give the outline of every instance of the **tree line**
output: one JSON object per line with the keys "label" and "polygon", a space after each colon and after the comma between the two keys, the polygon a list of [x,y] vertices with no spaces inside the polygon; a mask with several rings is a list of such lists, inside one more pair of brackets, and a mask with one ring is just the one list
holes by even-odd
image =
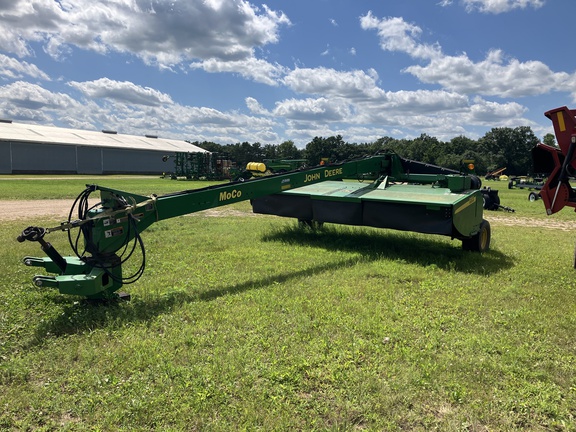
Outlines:
{"label": "tree line", "polygon": [[[507,175],[533,175],[532,168],[531,149],[540,141],[528,126],[513,128],[494,128],[477,141],[460,135],[445,142],[426,134],[414,139],[397,139],[390,137],[383,137],[371,143],[346,143],[340,135],[328,137],[315,137],[302,149],[298,149],[292,140],[277,145],[245,142],[223,145],[208,141],[191,143],[211,152],[224,155],[241,166],[245,166],[248,162],[259,161],[266,159],[304,159],[308,165],[318,165],[323,158],[327,158],[331,161],[342,161],[376,154],[391,149],[404,158],[458,170],[465,159],[474,159],[477,174],[482,175],[505,166]],[[547,144],[555,145],[554,134],[547,134],[542,141]]]}

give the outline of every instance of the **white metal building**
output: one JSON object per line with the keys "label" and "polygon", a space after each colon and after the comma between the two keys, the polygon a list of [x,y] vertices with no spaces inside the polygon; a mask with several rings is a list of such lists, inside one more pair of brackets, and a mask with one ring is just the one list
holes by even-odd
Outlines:
{"label": "white metal building", "polygon": [[140,136],[118,134],[114,131],[104,131],[100,132],[16,123],[11,121],[0,120],[0,173],[5,174],[30,173],[95,174],[159,174],[173,170],[172,157],[167,163],[162,160],[163,156],[171,156],[179,152],[192,153],[207,151],[184,141],[160,138],[152,135]]}

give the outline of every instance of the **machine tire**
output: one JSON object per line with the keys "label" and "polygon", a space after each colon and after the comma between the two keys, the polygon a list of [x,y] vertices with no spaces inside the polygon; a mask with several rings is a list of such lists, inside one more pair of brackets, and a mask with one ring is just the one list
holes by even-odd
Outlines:
{"label": "machine tire", "polygon": [[482,189],[483,205],[484,210],[497,210],[500,206],[500,199],[498,195],[497,196],[497,191],[491,191],[489,187],[487,190]]}
{"label": "machine tire", "polygon": [[532,202],[537,201],[539,198],[538,194],[535,192],[530,192],[528,196],[529,201]]}
{"label": "machine tire", "polygon": [[482,187],[482,183],[481,179],[477,176],[475,175],[471,175],[471,189],[479,189]]}
{"label": "machine tire", "polygon": [[[498,209],[500,206],[500,197],[497,195],[496,194],[493,198],[492,203],[492,210],[498,210]],[[497,190],[496,192],[498,192]]]}
{"label": "machine tire", "polygon": [[481,253],[489,250],[491,237],[491,230],[489,222],[486,220],[482,220],[480,227],[479,232],[471,237],[462,240],[462,246],[463,250],[479,252]]}

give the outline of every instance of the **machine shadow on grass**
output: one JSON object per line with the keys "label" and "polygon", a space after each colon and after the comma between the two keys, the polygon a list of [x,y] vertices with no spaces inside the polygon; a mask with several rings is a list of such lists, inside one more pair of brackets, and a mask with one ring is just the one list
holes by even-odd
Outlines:
{"label": "machine shadow on grass", "polygon": [[64,296],[54,293],[45,300],[62,306],[60,313],[52,319],[45,319],[39,324],[30,340],[25,346],[29,348],[43,345],[47,338],[61,337],[73,334],[80,334],[93,331],[100,328],[109,328],[113,330],[138,322],[145,322],[182,304],[212,301],[227,295],[265,288],[275,283],[283,283],[291,280],[316,274],[321,274],[352,266],[358,263],[358,257],[351,257],[297,271],[285,272],[271,275],[255,280],[251,280],[232,285],[222,286],[199,292],[192,289],[188,292],[178,290],[144,298],[133,296],[131,302],[116,301],[95,303],[84,299],[74,301],[68,296]]}
{"label": "machine shadow on grass", "polygon": [[281,228],[276,228],[260,237],[263,242],[279,242],[290,245],[304,245],[359,254],[351,257],[295,271],[281,272],[255,280],[251,280],[231,285],[217,286],[205,291],[171,291],[155,296],[138,297],[134,295],[130,302],[116,302],[93,304],[85,300],[70,301],[70,297],[54,294],[48,300],[62,305],[62,311],[57,317],[43,321],[35,331],[28,345],[29,347],[42,345],[46,337],[58,337],[89,332],[99,328],[107,328],[116,329],[135,322],[145,322],[180,305],[194,302],[211,301],[227,295],[265,288],[275,283],[284,283],[299,278],[336,271],[346,267],[351,267],[359,263],[381,260],[398,260],[426,267],[432,265],[444,270],[471,274],[488,275],[514,266],[511,258],[496,250],[491,250],[483,254],[464,251],[450,243],[428,236],[418,234],[406,235],[391,231],[376,231],[343,227],[325,227],[318,230],[302,229],[295,226],[286,226]]}
{"label": "machine shadow on grass", "polygon": [[423,266],[434,265],[441,269],[471,274],[488,275],[511,267],[515,264],[512,259],[496,249],[482,254],[475,252],[465,251],[460,248],[461,242],[454,239],[451,244],[440,240],[438,236],[411,233],[407,235],[391,230],[373,230],[369,228],[362,228],[325,226],[320,229],[304,229],[294,226],[287,226],[273,230],[262,237],[262,241],[271,241],[294,245],[305,245],[332,250],[346,251],[360,254],[366,261],[385,260],[398,260]]}

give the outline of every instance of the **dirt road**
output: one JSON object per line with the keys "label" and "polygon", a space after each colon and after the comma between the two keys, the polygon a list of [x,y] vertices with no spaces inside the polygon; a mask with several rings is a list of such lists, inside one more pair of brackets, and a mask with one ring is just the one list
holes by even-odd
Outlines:
{"label": "dirt road", "polygon": [[[66,199],[55,199],[51,200],[31,200],[27,201],[21,200],[0,200],[0,221],[6,221],[42,217],[49,217],[63,220],[67,219],[74,200]],[[254,216],[255,214],[241,211],[222,208],[224,209],[216,209],[206,210],[201,213],[207,216],[215,217],[232,216]],[[96,204],[99,200],[90,200],[90,205]],[[75,213],[73,219],[77,211],[75,208]]]}
{"label": "dirt road", "polygon": [[62,200],[32,200],[28,201],[20,200],[4,200],[0,201],[0,221],[15,220],[45,216],[53,216],[57,218],[67,218],[74,200],[64,199]]}
{"label": "dirt road", "polygon": [[[28,201],[16,200],[0,201],[0,221],[6,221],[42,217],[51,217],[64,220],[67,219],[73,200],[66,199],[64,200],[34,200]],[[576,221],[561,221],[550,219],[540,219],[523,217],[501,212],[490,212],[486,211],[483,216],[493,225],[538,227],[569,231],[576,231]],[[207,216],[253,216],[253,214],[248,212],[242,212],[236,210],[232,211],[225,209],[211,209],[202,213]]]}

